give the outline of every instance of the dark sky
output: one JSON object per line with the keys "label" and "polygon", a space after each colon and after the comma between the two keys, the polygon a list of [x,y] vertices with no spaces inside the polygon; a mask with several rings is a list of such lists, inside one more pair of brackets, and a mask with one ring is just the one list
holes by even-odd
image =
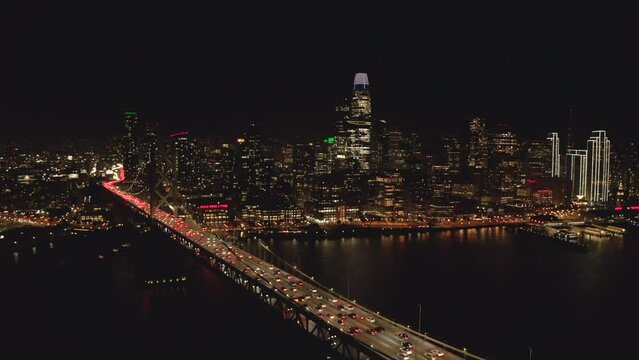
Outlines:
{"label": "dark sky", "polygon": [[584,134],[594,128],[605,128],[619,136],[628,136],[622,131],[627,121],[636,121],[637,86],[632,70],[636,65],[636,41],[631,23],[633,11],[606,2],[558,1],[423,1],[414,2],[384,1],[382,6],[372,1],[229,1],[57,1],[23,1],[5,13],[2,50],[3,92],[0,119],[7,134],[28,134],[37,129],[41,134],[115,134],[121,127],[119,112],[126,104],[135,104],[143,116],[159,121],[165,129],[183,129],[207,135],[234,134],[248,121],[259,121],[269,134],[319,136],[332,132],[335,117],[333,107],[349,92],[354,72],[368,72],[373,90],[374,111],[399,127],[424,132],[465,131],[470,114],[481,113],[492,121],[506,121],[528,137],[567,127],[567,108],[575,108],[575,125]]}

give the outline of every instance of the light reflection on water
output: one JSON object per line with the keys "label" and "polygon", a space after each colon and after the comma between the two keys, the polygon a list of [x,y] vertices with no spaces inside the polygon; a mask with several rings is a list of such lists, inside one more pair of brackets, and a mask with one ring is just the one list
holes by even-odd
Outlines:
{"label": "light reflection on water", "polygon": [[600,348],[591,348],[580,355],[588,358],[599,350],[604,354],[606,348],[618,347],[619,339],[630,336],[619,325],[619,318],[629,326],[639,321],[639,313],[634,309],[639,300],[635,276],[639,276],[639,236],[635,233],[626,235],[626,239],[613,238],[589,242],[592,251],[585,253],[564,247],[549,240],[525,234],[517,234],[507,226],[407,234],[388,234],[306,241],[301,240],[269,239],[269,244],[276,253],[292,263],[301,258],[302,269],[326,285],[346,294],[349,277],[351,296],[367,306],[401,322],[416,325],[415,303],[424,304],[423,325],[430,333],[461,345],[476,349],[481,353],[515,358],[528,345],[535,344],[538,358],[550,359],[579,347],[584,342],[601,344]]}

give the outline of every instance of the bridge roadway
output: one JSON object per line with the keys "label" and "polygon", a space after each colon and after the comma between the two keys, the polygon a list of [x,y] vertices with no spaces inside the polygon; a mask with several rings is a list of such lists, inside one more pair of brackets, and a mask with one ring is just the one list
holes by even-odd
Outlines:
{"label": "bridge roadway", "polygon": [[[154,218],[165,226],[189,239],[214,256],[225,261],[237,270],[269,287],[286,302],[304,306],[308,312],[315,314],[330,326],[352,336],[354,341],[373,350],[383,359],[404,359],[399,356],[401,341],[409,341],[415,346],[408,359],[424,360],[473,359],[480,360],[484,359],[461,349],[454,347],[426,335],[418,333],[404,325],[399,324],[348,299],[312,280],[312,277],[305,277],[304,281],[297,276],[283,270],[231,244],[212,232],[204,230],[192,221],[188,221],[161,210],[154,210]],[[148,202],[118,189],[114,181],[103,183],[105,188],[123,199],[148,216],[150,209]],[[372,335],[366,331],[376,327],[383,327],[385,332]],[[408,334],[408,340],[401,340],[398,334]],[[355,334],[349,334],[352,327],[361,331]]]}

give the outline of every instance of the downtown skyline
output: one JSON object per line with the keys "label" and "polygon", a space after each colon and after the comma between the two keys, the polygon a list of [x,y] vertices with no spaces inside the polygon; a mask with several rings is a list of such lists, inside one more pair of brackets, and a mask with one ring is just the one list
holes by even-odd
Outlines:
{"label": "downtown skyline", "polygon": [[394,360],[638,359],[633,326],[638,322],[639,226],[639,139],[633,126],[637,113],[635,14],[628,5],[570,0],[549,2],[405,1],[399,2],[288,0],[258,1],[140,0],[36,0],[5,5],[0,64],[0,287],[7,290],[0,302],[7,311],[4,358],[48,358]]}

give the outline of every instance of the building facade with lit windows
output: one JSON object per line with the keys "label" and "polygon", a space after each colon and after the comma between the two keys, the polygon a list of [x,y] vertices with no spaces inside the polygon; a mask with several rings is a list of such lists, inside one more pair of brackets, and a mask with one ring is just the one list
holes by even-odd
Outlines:
{"label": "building facade with lit windows", "polygon": [[123,163],[125,171],[125,175],[128,180],[132,180],[136,176],[139,169],[139,165],[140,159],[139,155],[141,138],[140,135],[140,123],[138,117],[138,113],[134,111],[124,111],[123,115],[124,117],[123,151]]}
{"label": "building facade with lit windows", "polygon": [[361,171],[366,171],[370,169],[371,153],[372,125],[372,108],[368,77],[366,73],[358,73],[355,75],[352,95],[348,103],[337,108],[339,118],[336,125],[337,134],[336,136],[337,152],[336,156],[338,161],[346,168],[355,168]]}
{"label": "building facade with lit windows", "polygon": [[486,169],[488,165],[488,157],[489,153],[488,144],[488,137],[486,132],[485,121],[481,118],[476,116],[471,119],[470,124],[469,152],[468,157],[468,164],[470,168],[482,169]]}
{"label": "building facade with lit windows", "polygon": [[230,225],[231,221],[232,221],[231,208],[226,200],[219,198],[203,198],[191,200],[186,204],[190,208],[190,212],[199,224],[210,228],[219,229]]}
{"label": "building facade with lit windows", "polygon": [[200,182],[200,178],[197,164],[198,160],[198,151],[195,139],[186,131],[170,134],[173,144],[173,154],[174,178],[180,191],[193,191],[199,188]]}
{"label": "building facade with lit windows", "polygon": [[588,166],[586,194],[588,201],[592,204],[604,204],[608,202],[609,196],[610,170],[610,142],[604,130],[597,130],[592,132],[591,136],[587,142],[587,162]]}

